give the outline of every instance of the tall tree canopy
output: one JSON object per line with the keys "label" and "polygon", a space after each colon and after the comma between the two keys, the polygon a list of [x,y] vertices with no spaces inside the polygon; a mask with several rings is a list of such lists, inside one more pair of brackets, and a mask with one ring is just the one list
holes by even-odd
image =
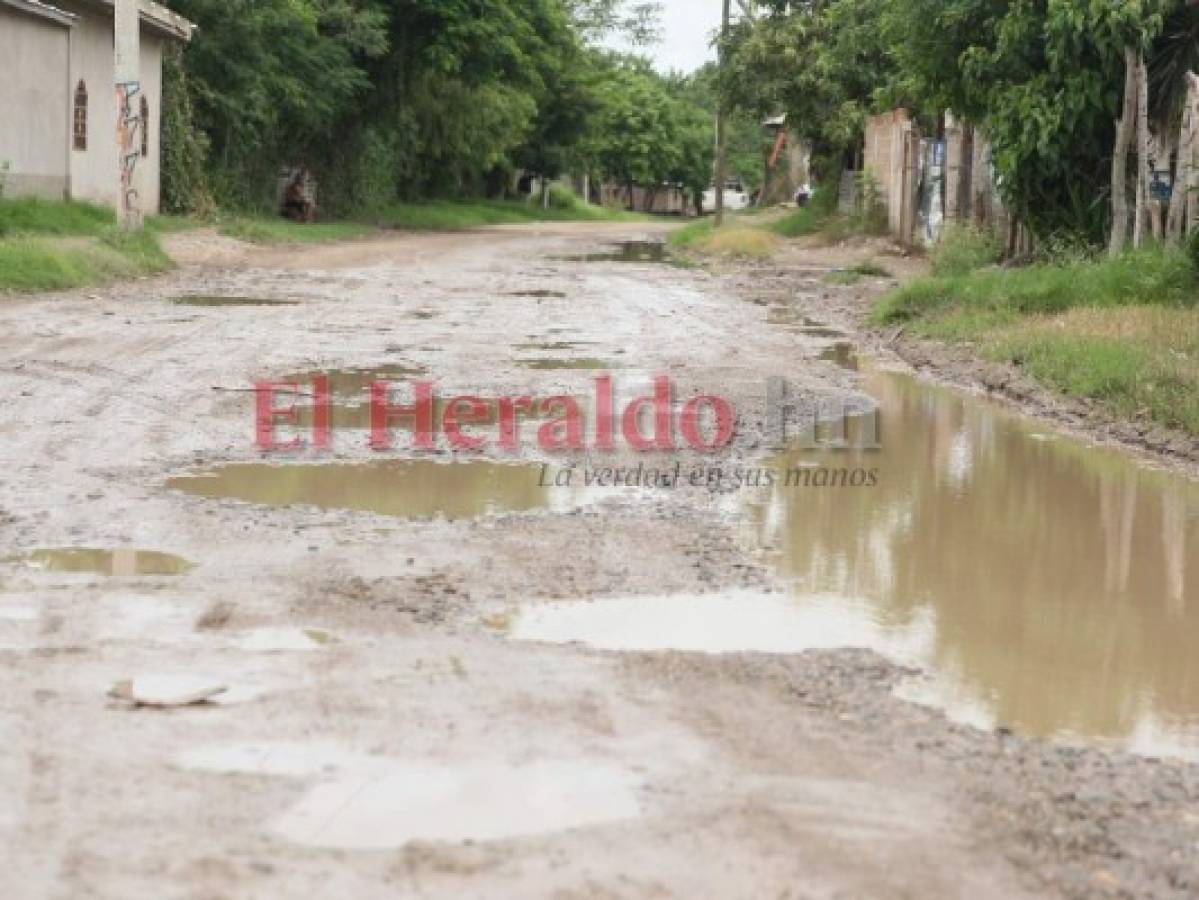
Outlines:
{"label": "tall tree canopy", "polygon": [[[646,86],[593,44],[613,32],[636,45],[656,38],[659,3],[633,0],[176,0],[174,8],[201,26],[182,60],[184,77],[172,78],[169,89],[188,95],[177,99],[182,109],[194,110],[189,153],[173,153],[169,159],[194,160],[197,148],[208,147],[207,170],[220,202],[241,207],[268,202],[278,166],[303,162],[319,173],[325,205],[339,211],[385,203],[394,199],[503,192],[517,168],[548,177],[617,159],[597,136],[615,120],[613,93],[621,87],[637,92]],[[638,167],[639,177],[657,177],[669,169],[666,158],[686,154],[672,132],[653,149],[654,168]],[[186,139],[186,123],[174,122],[170,137],[178,143]],[[190,179],[168,175],[168,184],[191,185]],[[608,134],[614,142],[635,137]],[[629,160],[620,161],[622,178]]]}

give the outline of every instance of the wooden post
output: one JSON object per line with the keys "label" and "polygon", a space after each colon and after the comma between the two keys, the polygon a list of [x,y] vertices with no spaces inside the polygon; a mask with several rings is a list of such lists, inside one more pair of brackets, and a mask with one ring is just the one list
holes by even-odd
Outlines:
{"label": "wooden post", "polygon": [[723,80],[727,75],[727,41],[729,32],[731,0],[723,0],[722,9],[722,21],[718,53],[720,78],[722,82],[718,87],[718,107],[716,129],[715,200],[715,227],[722,227],[724,219],[724,191],[727,178],[727,127],[728,107]]}

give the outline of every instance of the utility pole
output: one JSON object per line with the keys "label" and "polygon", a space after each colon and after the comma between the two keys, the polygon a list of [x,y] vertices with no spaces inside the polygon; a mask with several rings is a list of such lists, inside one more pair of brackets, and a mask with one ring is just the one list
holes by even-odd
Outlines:
{"label": "utility pole", "polygon": [[114,0],[114,74],[117,118],[116,131],[118,162],[118,219],[123,228],[133,230],[141,227],[142,221],[133,182],[133,173],[140,156],[138,127],[144,127],[137,102],[140,98],[140,29],[139,0]]}
{"label": "utility pole", "polygon": [[715,227],[722,227],[724,219],[724,192],[727,179],[727,129],[728,107],[726,98],[725,81],[727,77],[727,45],[730,23],[730,0],[723,0],[721,31],[718,46],[718,106],[716,128],[715,195]]}

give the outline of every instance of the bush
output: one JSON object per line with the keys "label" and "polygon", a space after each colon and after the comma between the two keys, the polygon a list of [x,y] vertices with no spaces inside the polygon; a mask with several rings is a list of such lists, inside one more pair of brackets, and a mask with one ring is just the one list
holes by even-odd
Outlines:
{"label": "bush", "polygon": [[932,250],[930,256],[932,272],[938,276],[956,276],[965,275],[998,262],[1002,254],[1002,249],[998,241],[993,236],[970,225],[952,225],[945,228],[940,241]]}
{"label": "bush", "polygon": [[195,113],[180,50],[176,47],[169,47],[164,51],[162,69],[161,174],[161,209],[167,213],[206,216],[215,212],[215,203],[205,175],[205,163],[209,144],[207,136],[199,129],[195,121]]}

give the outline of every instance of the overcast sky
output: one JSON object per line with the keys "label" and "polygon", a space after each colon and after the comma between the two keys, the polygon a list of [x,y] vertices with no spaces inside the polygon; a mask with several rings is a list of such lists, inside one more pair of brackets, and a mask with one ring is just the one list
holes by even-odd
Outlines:
{"label": "overcast sky", "polygon": [[663,22],[663,39],[661,43],[649,48],[640,48],[636,51],[652,58],[657,69],[664,73],[673,69],[690,72],[700,67],[706,62],[715,60],[715,51],[710,45],[711,38],[719,25],[721,10],[721,0],[660,0],[664,6]]}

